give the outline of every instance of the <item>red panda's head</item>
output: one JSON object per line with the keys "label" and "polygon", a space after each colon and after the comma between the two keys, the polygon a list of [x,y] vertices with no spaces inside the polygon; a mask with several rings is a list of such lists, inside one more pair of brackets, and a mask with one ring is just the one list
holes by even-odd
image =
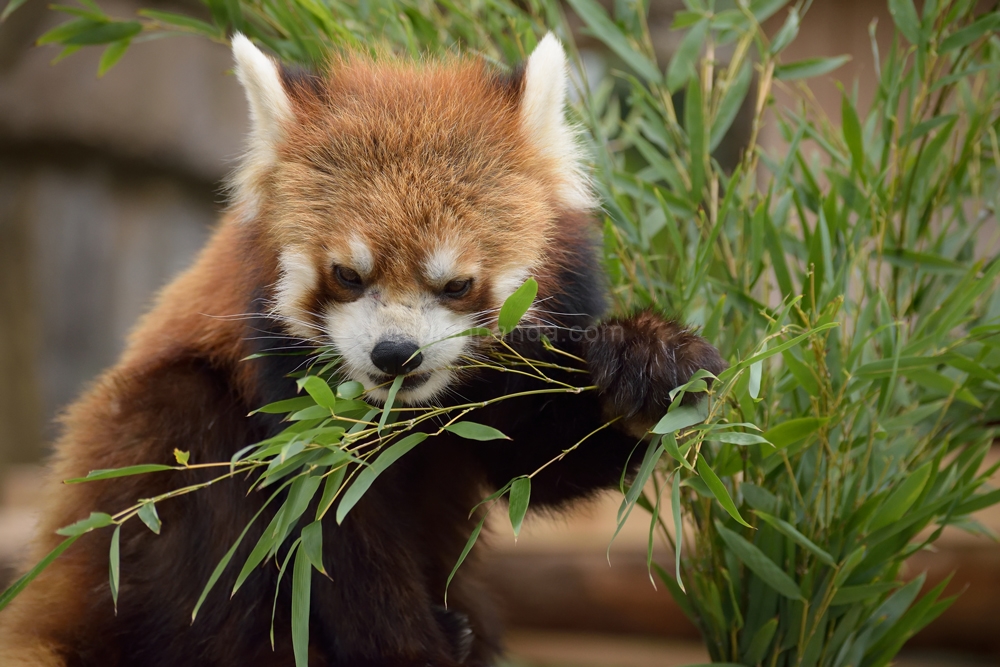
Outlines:
{"label": "red panda's head", "polygon": [[[471,351],[472,339],[447,337],[472,327],[495,327],[499,306],[525,279],[541,272],[559,245],[558,219],[592,206],[573,133],[563,116],[568,74],[563,48],[551,34],[541,41],[519,74],[501,75],[474,59],[418,64],[350,58],[336,60],[323,77],[287,74],[243,36],[233,38],[237,74],[247,93],[254,122],[250,148],[234,180],[235,214],[246,225],[259,225],[277,254],[279,277],[273,292],[274,312],[292,335],[333,345],[341,356],[345,375],[364,384],[374,398],[383,400],[387,390],[375,388],[400,373],[411,373],[397,398],[405,404],[430,401],[450,384],[463,355]],[[417,357],[412,353],[434,342]]]}

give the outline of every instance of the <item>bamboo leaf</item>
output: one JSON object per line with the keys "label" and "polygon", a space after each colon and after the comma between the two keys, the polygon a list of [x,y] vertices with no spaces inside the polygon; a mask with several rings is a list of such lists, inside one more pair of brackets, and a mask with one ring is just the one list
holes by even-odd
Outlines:
{"label": "bamboo leaf", "polygon": [[447,596],[448,588],[455,575],[475,544],[481,531],[487,515],[484,514],[483,518],[480,520],[470,535],[458,559],[452,569],[447,579],[446,583],[444,601],[447,607]]}
{"label": "bamboo leaf", "polygon": [[727,489],[718,476],[708,464],[702,456],[699,456],[696,465],[697,470],[702,480],[704,481],[714,497],[730,515],[737,522],[747,527],[751,527],[741,516]]}
{"label": "bamboo leaf", "polygon": [[120,536],[121,524],[116,526],[111,539],[109,554],[109,583],[116,615],[120,580]]}
{"label": "bamboo leaf", "polygon": [[889,10],[897,27],[907,40],[912,44],[917,44],[921,41],[920,26],[920,20],[913,2],[913,0],[889,0]]}
{"label": "bamboo leaf", "polygon": [[307,376],[296,381],[300,390],[304,389],[315,402],[318,405],[331,410],[335,408],[336,400],[333,390],[329,386],[327,382],[321,378],[316,376]]}
{"label": "bamboo leaf", "polygon": [[417,433],[408,435],[382,452],[372,465],[363,469],[352,484],[344,493],[338,506],[336,514],[336,520],[338,524],[342,523],[344,518],[363,496],[381,473],[385,471],[389,466],[428,437],[426,433]]}
{"label": "bamboo leaf", "polygon": [[697,60],[703,47],[708,33],[709,23],[708,19],[702,19],[694,24],[684,36],[671,58],[667,69],[666,84],[671,93],[675,93],[686,85],[693,77],[695,79]]}
{"label": "bamboo leaf", "polygon": [[531,486],[531,481],[529,477],[519,477],[512,481],[509,496],[509,504],[508,511],[515,538],[519,535],[522,523],[529,505]]}
{"label": "bamboo leaf", "polygon": [[786,597],[796,600],[804,600],[797,584],[772,560],[755,546],[736,533],[726,528],[717,520],[715,526],[726,545],[744,564],[766,584]]}
{"label": "bamboo leaf", "polygon": [[762,511],[755,510],[755,513],[763,520],[781,533],[795,542],[817,557],[823,563],[831,567],[835,567],[836,563],[832,556],[809,539],[789,523],[779,518]]}
{"label": "bamboo leaf", "polygon": [[812,58],[776,67],[774,73],[775,78],[787,81],[817,77],[834,71],[850,60],[850,56],[840,56],[832,58]]}
{"label": "bamboo leaf", "polygon": [[468,421],[462,421],[447,426],[443,429],[466,439],[481,441],[488,441],[504,439],[509,440],[511,439],[500,431],[492,427],[477,423]]}
{"label": "bamboo leaf", "polygon": [[813,434],[830,419],[829,418],[806,417],[793,419],[783,422],[764,432],[762,437],[779,450],[801,441]]}
{"label": "bamboo leaf", "polygon": [[397,375],[393,381],[388,391],[386,400],[378,424],[378,430],[381,432],[385,427],[394,404],[395,398],[405,379],[404,375]]}
{"label": "bamboo leaf", "polygon": [[83,533],[71,536],[64,540],[26,573],[0,594],[0,612],[16,597],[55,560],[71,546]]}
{"label": "bamboo leaf", "polygon": [[299,548],[295,554],[295,559],[293,567],[291,628],[293,651],[296,667],[308,667],[309,627],[312,565],[304,548]]}
{"label": "bamboo leaf", "polygon": [[139,509],[137,513],[138,518],[155,534],[159,534],[161,529],[161,522],[154,502],[150,501],[143,504]]}
{"label": "bamboo leaf", "polygon": [[65,536],[78,536],[96,529],[108,526],[113,523],[112,517],[106,513],[98,512],[91,512],[88,518],[78,521],[73,524],[61,528],[56,531],[57,534]]}
{"label": "bamboo leaf", "polygon": [[105,49],[99,62],[98,71],[98,78],[103,77],[124,55],[128,49],[131,43],[131,39],[124,39],[110,43]]}
{"label": "bamboo leaf", "polygon": [[908,475],[888,497],[882,505],[876,509],[868,531],[873,532],[889,525],[901,519],[917,500],[931,474],[932,463],[928,462]]}
{"label": "bamboo leaf", "polygon": [[501,335],[506,335],[515,329],[533,303],[538,291],[538,284],[534,279],[530,278],[510,295],[503,303],[498,318],[498,325]]}
{"label": "bamboo leaf", "polygon": [[114,469],[101,469],[91,471],[84,477],[65,480],[65,483],[71,484],[122,477],[178,469],[171,466],[155,464],[144,464]]}
{"label": "bamboo leaf", "polygon": [[682,405],[678,403],[673,404],[667,414],[650,430],[655,434],[671,434],[702,422],[708,417],[708,407],[706,401],[700,401],[695,405]]}
{"label": "bamboo leaf", "polygon": [[586,25],[588,30],[635,71],[638,75],[651,82],[658,82],[661,78],[660,72],[657,66],[632,46],[626,36],[610,18],[604,8],[599,5],[595,0],[568,0],[569,4]]}
{"label": "bamboo leaf", "polygon": [[761,663],[764,659],[770,646],[778,627],[778,618],[772,618],[758,629],[744,655],[744,662],[747,664],[756,664]]}

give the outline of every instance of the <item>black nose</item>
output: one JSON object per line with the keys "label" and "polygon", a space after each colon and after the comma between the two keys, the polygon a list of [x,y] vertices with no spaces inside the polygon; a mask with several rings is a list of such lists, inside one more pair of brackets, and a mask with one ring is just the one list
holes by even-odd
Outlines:
{"label": "black nose", "polygon": [[395,375],[413,372],[421,365],[423,357],[421,353],[414,354],[419,349],[417,344],[410,340],[385,340],[378,342],[371,353],[371,359],[374,365],[386,374]]}

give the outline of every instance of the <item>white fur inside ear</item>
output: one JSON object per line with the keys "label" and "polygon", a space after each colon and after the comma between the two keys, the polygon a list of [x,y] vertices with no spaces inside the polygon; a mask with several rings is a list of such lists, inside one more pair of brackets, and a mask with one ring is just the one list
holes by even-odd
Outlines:
{"label": "white fur inside ear", "polygon": [[561,44],[552,33],[547,33],[529,57],[526,68],[524,89],[521,105],[521,125],[529,138],[544,156],[554,161],[561,184],[558,195],[562,203],[574,209],[588,209],[594,205],[588,182],[582,171],[580,163],[581,158],[574,131],[565,118],[565,105],[569,81],[567,59]]}
{"label": "white fur inside ear", "polygon": [[255,216],[258,205],[259,178],[276,163],[275,145],[282,139],[283,125],[294,118],[291,102],[281,82],[279,66],[242,34],[236,34],[232,39],[232,45],[236,74],[245,91],[249,105],[252,122],[252,128],[248,150],[234,178],[237,203],[243,209],[242,214],[245,218]]}

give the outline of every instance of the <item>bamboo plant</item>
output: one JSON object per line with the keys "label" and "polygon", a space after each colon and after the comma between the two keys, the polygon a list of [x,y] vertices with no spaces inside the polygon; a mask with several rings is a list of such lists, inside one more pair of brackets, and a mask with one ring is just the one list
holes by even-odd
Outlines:
{"label": "bamboo plant", "polygon": [[[701,372],[679,391],[709,394],[698,406],[673,405],[638,448],[637,474],[622,481],[619,528],[637,505],[649,514],[649,570],[699,628],[713,660],[741,665],[859,667],[887,665],[912,635],[948,608],[944,582],[924,591],[924,575],[905,580],[904,562],[951,527],[989,535],[973,514],[1000,501],[983,461],[995,435],[1000,385],[1000,302],[996,223],[1000,169],[1000,10],[967,0],[889,0],[895,33],[883,53],[871,29],[878,87],[865,109],[847,87],[834,118],[816,104],[805,81],[836,71],[847,57],[784,61],[810,0],[687,0],[672,26],[684,33],[670,62],[657,62],[643,0],[615,0],[611,11],[594,0],[473,0],[378,0],[361,4],[327,0],[208,0],[190,15],[143,9],[133,18],[111,18],[91,0],[58,9],[75,16],[38,40],[62,45],[64,56],[85,45],[106,44],[99,72],[107,71],[135,42],[176,32],[222,41],[239,29],[290,63],[321,68],[330,50],[387,48],[416,55],[462,49],[502,65],[523,59],[546,29],[555,29],[573,52],[567,13],[600,43],[615,67],[604,80],[586,81],[581,67],[576,116],[593,155],[595,188],[601,196],[606,258],[618,307],[656,306],[698,326],[731,363],[717,378]],[[471,439],[504,437],[473,422],[476,405],[412,411],[366,403],[358,385],[337,382],[329,351],[316,350],[299,379],[302,395],[261,409],[288,415],[289,429],[226,462],[191,462],[179,451],[177,466],[220,465],[221,477],[256,469],[282,509],[246,564],[219,563],[206,592],[225,566],[242,567],[243,576],[281,551],[281,570],[292,569],[294,642],[304,662],[309,576],[323,565],[317,547],[326,511],[341,519],[385,467],[428,436],[410,430],[427,419]],[[0,597],[0,608],[81,533],[137,518],[158,532],[155,505],[166,498],[146,499],[66,528],[67,542]],[[524,313],[533,295],[530,282],[509,301],[496,330],[466,332],[495,337],[492,363],[547,378],[545,369],[512,355],[502,340]],[[512,481],[485,500],[474,521],[505,496],[515,534],[530,502],[530,475]],[[735,166],[725,168],[713,157],[739,113],[750,114],[750,135]],[[674,562],[653,562],[657,538],[671,546]],[[763,127],[777,129],[780,149],[760,145]],[[481,532],[480,519],[455,566],[459,567]],[[145,472],[131,469],[93,472],[90,479]],[[321,497],[315,518],[301,518],[313,497]],[[551,384],[551,391],[586,391],[594,388]],[[120,567],[112,539],[111,586]],[[25,1],[10,0],[4,17]],[[775,105],[776,90],[790,103]]]}

